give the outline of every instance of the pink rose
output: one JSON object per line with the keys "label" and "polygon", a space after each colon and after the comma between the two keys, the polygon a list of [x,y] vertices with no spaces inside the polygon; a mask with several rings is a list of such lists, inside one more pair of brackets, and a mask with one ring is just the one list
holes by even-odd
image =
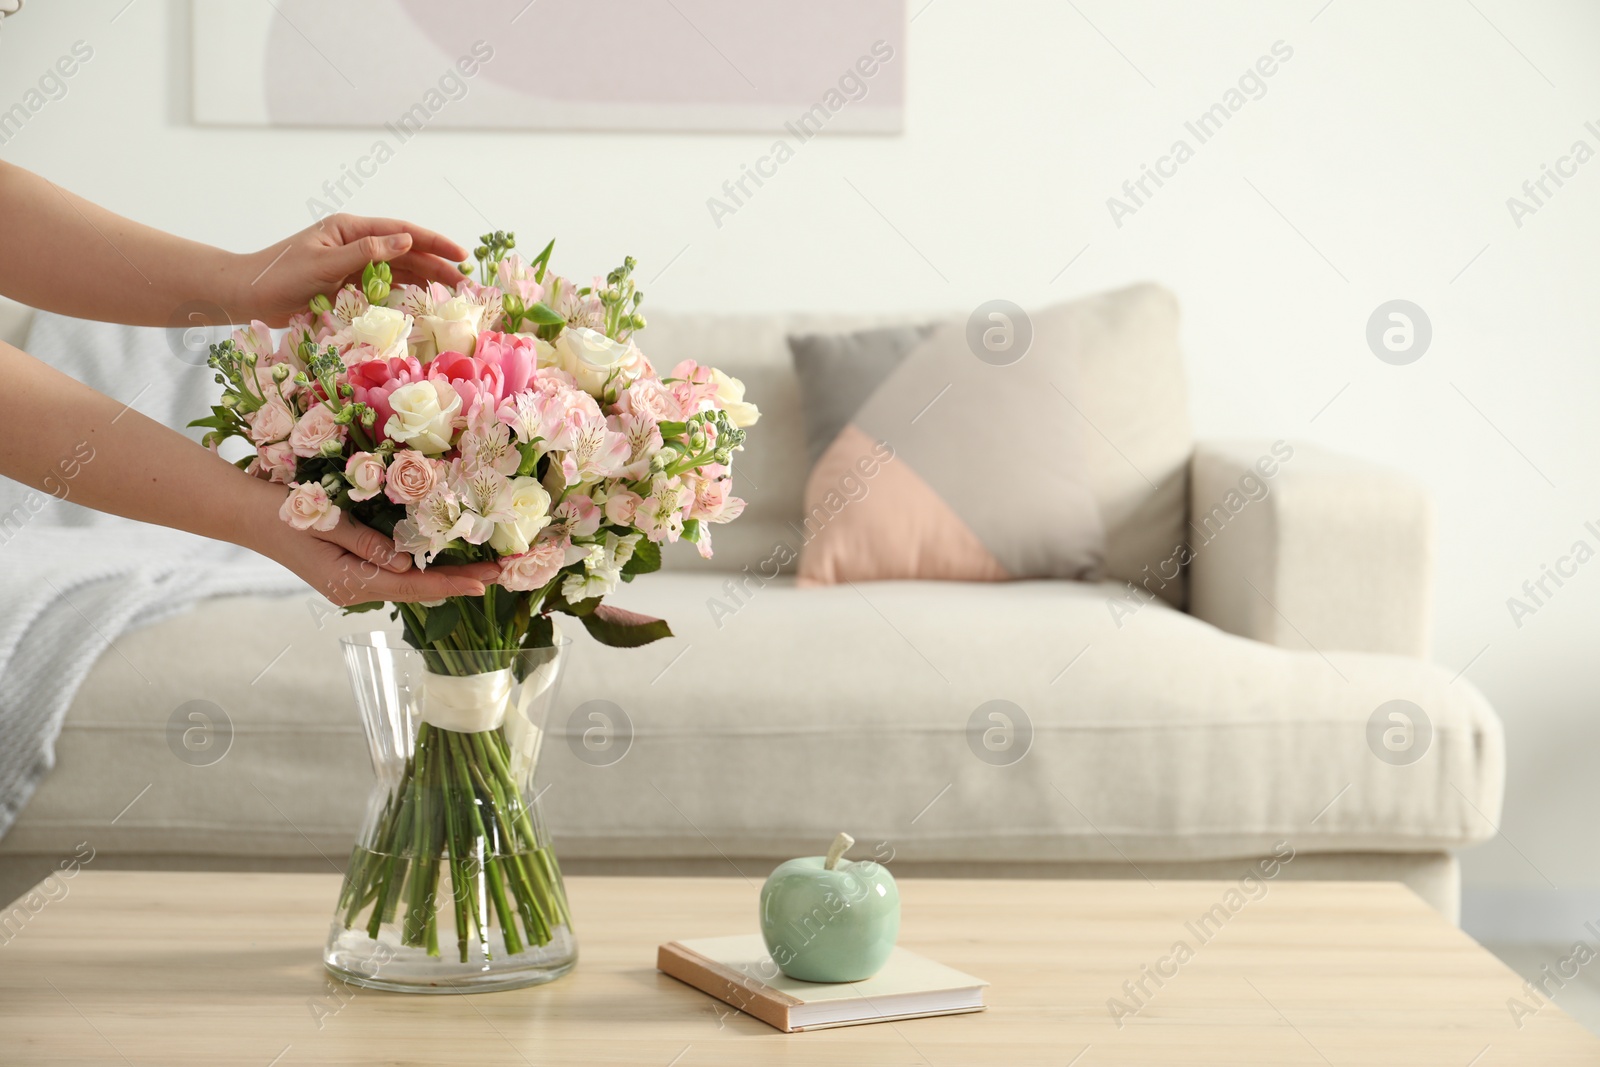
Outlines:
{"label": "pink rose", "polygon": [[632,526],[638,508],[643,499],[639,494],[627,489],[619,489],[610,493],[605,500],[604,513],[608,523],[624,526]]}
{"label": "pink rose", "polygon": [[639,418],[648,418],[654,422],[669,421],[683,421],[694,409],[685,409],[681,401],[671,388],[654,379],[645,378],[635,381],[622,391],[618,398],[617,406],[622,413]]}
{"label": "pink rose", "polygon": [[289,443],[295,454],[302,457],[311,458],[320,455],[324,444],[330,441],[343,442],[348,428],[337,423],[333,411],[323,403],[317,403],[297,421],[289,437]]}
{"label": "pink rose", "polygon": [[256,457],[247,469],[247,473],[257,477],[264,477],[271,481],[286,485],[293,482],[297,467],[297,458],[287,441],[258,446]]}
{"label": "pink rose", "polygon": [[291,491],[280,508],[280,517],[296,529],[325,531],[333,529],[339,521],[340,511],[332,502],[320,482],[291,483]]}
{"label": "pink rose", "polygon": [[507,589],[515,591],[536,591],[548,584],[569,561],[568,557],[576,552],[578,558],[582,558],[582,550],[574,550],[566,533],[556,536],[541,535],[526,552],[515,556],[506,557],[501,560],[502,568],[498,583]]}
{"label": "pink rose", "polygon": [[538,371],[527,387],[505,399],[498,408],[498,418],[513,431],[519,441],[543,440],[542,451],[564,450],[572,447],[574,432],[587,423],[604,418],[594,398],[576,388],[572,378],[564,372],[552,368]]}
{"label": "pink rose", "polygon": [[262,407],[243,416],[244,420],[249,428],[251,440],[258,445],[279,441],[288,437],[295,425],[295,417],[285,400],[274,394]]}
{"label": "pink rose", "polygon": [[386,474],[385,494],[393,503],[407,505],[416,503],[428,496],[439,483],[442,464],[438,464],[419,452],[409,449],[398,450]]}
{"label": "pink rose", "polygon": [[357,452],[348,459],[345,468],[345,475],[351,486],[349,497],[355,501],[364,501],[376,495],[384,484],[386,471],[383,459],[380,455],[369,452]]}

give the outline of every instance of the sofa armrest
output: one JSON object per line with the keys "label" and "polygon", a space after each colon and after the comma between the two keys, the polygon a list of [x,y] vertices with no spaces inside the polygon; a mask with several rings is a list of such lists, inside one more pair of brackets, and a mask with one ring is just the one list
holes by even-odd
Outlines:
{"label": "sofa armrest", "polygon": [[1191,613],[1223,630],[1282,647],[1393,653],[1428,658],[1430,648],[1434,528],[1432,501],[1420,486],[1391,469],[1308,446],[1259,441],[1198,444],[1191,462],[1189,525]]}

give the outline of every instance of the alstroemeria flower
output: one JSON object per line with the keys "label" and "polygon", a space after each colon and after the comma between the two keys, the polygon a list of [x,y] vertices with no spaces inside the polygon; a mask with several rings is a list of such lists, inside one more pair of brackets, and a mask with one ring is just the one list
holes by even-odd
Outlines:
{"label": "alstroemeria flower", "polygon": [[681,478],[658,474],[652,481],[650,492],[637,507],[633,524],[652,541],[659,543],[676,541],[682,534],[685,513],[693,498],[692,490],[683,483]]}
{"label": "alstroemeria flower", "polygon": [[630,450],[628,439],[622,434],[612,431],[604,420],[596,418],[583,423],[572,430],[569,449],[559,455],[559,461],[568,486],[618,475],[628,461]]}
{"label": "alstroemeria flower", "polygon": [[469,417],[467,426],[459,438],[458,445],[463,465],[469,472],[486,468],[508,476],[516,472],[522,461],[522,456],[511,440],[511,431],[497,416],[494,406],[481,401]]}

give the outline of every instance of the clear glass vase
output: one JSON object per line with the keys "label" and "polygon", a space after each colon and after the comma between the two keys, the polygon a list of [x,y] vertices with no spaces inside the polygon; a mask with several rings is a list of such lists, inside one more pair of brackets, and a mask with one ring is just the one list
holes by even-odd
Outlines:
{"label": "clear glass vase", "polygon": [[394,643],[380,632],[345,638],[341,642],[378,778],[344,880],[325,951],[325,966],[335,976],[358,985],[400,992],[461,993],[513,988],[552,980],[573,968],[578,957],[562,879],[537,802],[534,780],[547,715],[556,696],[568,643],[558,638],[555,647],[486,653],[423,653]]}

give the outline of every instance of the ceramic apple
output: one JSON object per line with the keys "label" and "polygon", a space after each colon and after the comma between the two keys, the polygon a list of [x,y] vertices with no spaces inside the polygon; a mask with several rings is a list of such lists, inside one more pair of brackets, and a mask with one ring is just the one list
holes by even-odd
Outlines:
{"label": "ceramic apple", "polygon": [[776,965],[790,978],[816,982],[851,982],[871,977],[885,964],[895,946],[900,922],[900,898],[894,878],[877,862],[843,860],[843,854],[855,841],[841,832],[826,855],[793,859],[778,866],[765,882],[760,895],[760,921],[766,945]]}

